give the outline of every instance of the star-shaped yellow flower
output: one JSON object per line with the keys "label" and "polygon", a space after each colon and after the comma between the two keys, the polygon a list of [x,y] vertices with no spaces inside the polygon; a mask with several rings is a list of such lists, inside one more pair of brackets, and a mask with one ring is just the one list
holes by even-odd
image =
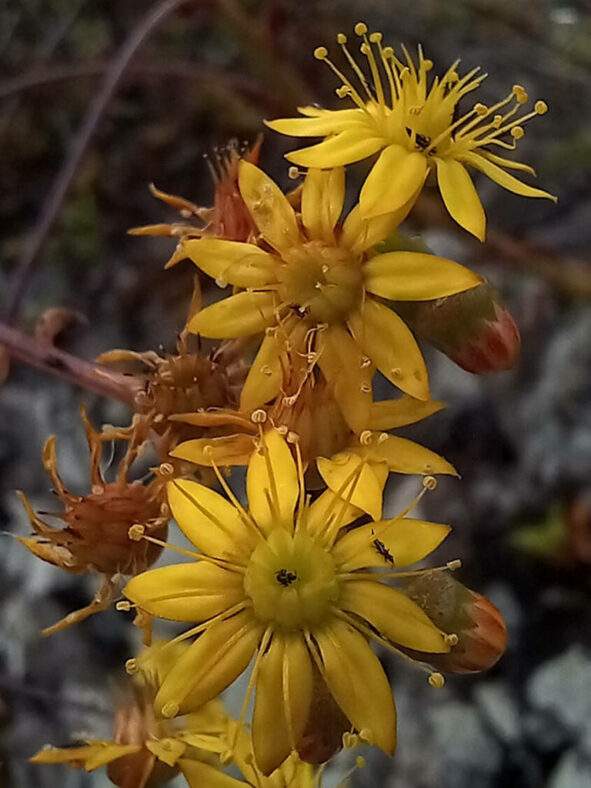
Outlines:
{"label": "star-shaped yellow flower", "polygon": [[255,661],[242,714],[256,686],[253,722],[253,750],[259,769],[269,775],[297,748],[310,715],[315,677],[319,675],[359,736],[392,754],[395,746],[395,709],[389,682],[370,644],[370,639],[397,652],[396,644],[427,653],[447,653],[456,638],[439,630],[415,602],[383,580],[402,575],[398,569],[423,559],[448,535],[449,526],[407,518],[410,507],[396,517],[350,528],[359,511],[348,502],[361,470],[356,466],[337,495],[329,489],[312,503],[304,490],[302,461],[296,463],[284,438],[276,430],[265,433],[247,468],[248,509],[243,507],[226,487],[229,500],[197,482],[176,480],[169,485],[169,503],[178,525],[199,552],[193,554],[196,561],[154,569],[132,579],[123,591],[130,600],[153,616],[195,624],[181,639],[199,635],[167,674],[154,702],[158,713],[172,717],[216,697]]}
{"label": "star-shaped yellow flower", "polygon": [[361,50],[370,74],[368,78],[347,47],[347,37],[342,33],[336,38],[354,75],[350,79],[330,61],[326,47],[317,48],[314,55],[328,64],[342,82],[337,94],[354,102],[356,108],[334,111],[311,107],[300,108],[304,118],[275,120],[266,124],[276,131],[293,136],[324,136],[324,141],[287,155],[288,160],[300,166],[314,168],[329,168],[353,163],[379,152],[379,156],[364,184],[359,200],[363,216],[376,216],[415,202],[430,171],[436,171],[440,192],[450,214],[460,225],[480,239],[484,239],[486,222],[483,208],[466,167],[474,167],[506,189],[524,196],[556,198],[519,180],[507,171],[511,169],[535,174],[531,167],[495,154],[492,149],[513,150],[524,133],[523,123],[548,111],[544,101],[537,101],[532,111],[519,117],[518,110],[529,99],[523,87],[515,84],[508,96],[489,107],[479,102],[462,115],[458,105],[463,97],[477,89],[485,77],[477,67],[460,78],[455,61],[442,77],[428,78],[433,65],[419,48],[417,66],[405,48],[405,62],[398,59],[392,48],[382,46],[382,33],[367,34],[367,25],[358,22],[354,31],[362,38]]}
{"label": "star-shaped yellow flower", "polygon": [[376,368],[395,385],[412,396],[425,401],[429,396],[426,368],[416,341],[403,321],[382,299],[405,301],[435,299],[472,288],[482,281],[481,277],[453,261],[427,254],[403,251],[372,255],[368,251],[391,231],[406,214],[406,208],[368,221],[363,219],[357,205],[339,225],[345,193],[344,170],[309,170],[301,193],[301,216],[297,215],[278,185],[256,166],[242,160],[239,173],[239,189],[260,233],[260,245],[207,238],[184,242],[186,255],[221,286],[231,285],[239,291],[203,309],[189,321],[188,330],[211,338],[244,337],[264,332],[264,337],[241,394],[241,409],[248,409],[273,399],[280,390],[282,373],[279,356],[287,341],[298,352],[305,353],[313,366],[318,363],[351,429],[359,433],[366,426],[372,399],[372,379]]}

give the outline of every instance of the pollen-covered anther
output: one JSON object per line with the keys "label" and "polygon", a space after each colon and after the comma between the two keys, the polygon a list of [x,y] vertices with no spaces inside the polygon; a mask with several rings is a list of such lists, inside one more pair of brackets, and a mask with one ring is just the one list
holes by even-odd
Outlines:
{"label": "pollen-covered anther", "polygon": [[121,600],[116,603],[115,608],[117,611],[122,612],[129,612],[131,609],[131,604],[129,601],[125,600]]}
{"label": "pollen-covered anther", "polygon": [[423,487],[431,491],[436,489],[437,485],[437,480],[432,476],[425,476],[423,479]]}
{"label": "pollen-covered anther", "polygon": [[323,60],[327,58],[328,54],[328,51],[326,47],[322,46],[318,47],[314,50],[314,57],[319,60]]}
{"label": "pollen-covered anther", "polygon": [[295,180],[301,176],[302,174],[300,170],[297,166],[293,165],[295,166],[290,166],[288,169],[288,178],[292,180]]}
{"label": "pollen-covered anther", "polygon": [[523,127],[519,126],[514,126],[510,131],[511,136],[516,140],[522,139],[525,134]]}
{"label": "pollen-covered anther", "polygon": [[479,102],[474,105],[473,109],[476,114],[481,117],[483,117],[487,115],[489,110],[487,106],[484,104],[480,102]]}
{"label": "pollen-covered anther", "polygon": [[362,36],[366,34],[368,30],[367,25],[363,22],[357,22],[354,28],[355,35]]}
{"label": "pollen-covered anther", "polygon": [[128,536],[130,540],[135,541],[140,541],[145,534],[145,526],[141,524],[134,524],[129,528],[128,532]]}
{"label": "pollen-covered anther", "polygon": [[446,635],[444,639],[448,645],[452,647],[457,645],[459,640],[458,635],[454,633],[451,633]]}
{"label": "pollen-covered anther", "polygon": [[447,562],[446,567],[451,571],[455,571],[461,568],[462,564],[462,563],[460,559],[454,559],[454,560]]}
{"label": "pollen-covered anther", "polygon": [[539,100],[535,103],[534,108],[535,112],[539,115],[541,115],[545,114],[548,110],[548,106],[546,102],[542,100]]}
{"label": "pollen-covered anther", "polygon": [[370,430],[363,430],[359,436],[359,441],[361,444],[366,446],[371,444],[373,435]]}
{"label": "pollen-covered anther", "polygon": [[159,469],[161,475],[166,476],[170,476],[174,474],[174,466],[170,463],[166,462],[160,464]]}
{"label": "pollen-covered anther", "polygon": [[444,676],[438,672],[434,672],[429,675],[428,681],[431,687],[436,689],[440,689],[444,687],[445,681]]}
{"label": "pollen-covered anther", "polygon": [[289,431],[286,436],[286,439],[288,443],[294,444],[299,443],[300,439],[299,435],[295,432],[291,431]]}
{"label": "pollen-covered anther", "polygon": [[128,675],[134,675],[138,673],[139,669],[139,664],[137,658],[129,658],[125,663],[125,669]]}
{"label": "pollen-covered anther", "polygon": [[251,421],[254,423],[260,424],[264,423],[267,419],[267,412],[263,409],[260,408],[253,411],[251,415]]}
{"label": "pollen-covered anther", "polygon": [[168,718],[172,718],[178,715],[180,708],[178,703],[172,702],[168,702],[162,707],[161,712],[163,717]]}

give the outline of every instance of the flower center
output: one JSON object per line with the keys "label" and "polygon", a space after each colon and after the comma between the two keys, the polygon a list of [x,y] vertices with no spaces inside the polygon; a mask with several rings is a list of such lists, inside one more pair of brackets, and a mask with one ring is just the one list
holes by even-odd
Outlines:
{"label": "flower center", "polygon": [[282,528],[276,528],[269,537],[254,550],[245,574],[244,589],[252,601],[255,613],[260,620],[275,624],[284,629],[290,630],[313,626],[321,622],[328,613],[331,605],[338,597],[338,588],[332,556],[306,534],[290,534]]}
{"label": "flower center", "polygon": [[363,290],[360,261],[352,256],[347,250],[325,244],[320,241],[310,241],[282,253],[283,265],[279,271],[280,293],[284,302],[290,305],[301,318],[308,317],[313,321],[332,324],[345,321],[360,302]]}

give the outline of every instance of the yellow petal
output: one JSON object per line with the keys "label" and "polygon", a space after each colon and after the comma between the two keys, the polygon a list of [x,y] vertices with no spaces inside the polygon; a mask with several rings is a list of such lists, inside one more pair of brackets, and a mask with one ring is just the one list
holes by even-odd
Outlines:
{"label": "yellow petal", "polygon": [[203,271],[218,282],[221,287],[228,285],[243,287],[259,287],[276,281],[276,269],[279,262],[274,256],[251,244],[212,238],[202,238],[184,241],[183,246],[187,256]]}
{"label": "yellow petal", "polygon": [[375,216],[394,211],[402,207],[413,195],[417,195],[424,182],[428,172],[427,158],[421,153],[408,151],[403,145],[394,144],[384,149],[367,177],[360,194],[360,205],[362,213],[366,217]]}
{"label": "yellow petal", "polygon": [[226,774],[219,769],[203,762],[191,759],[181,759],[178,764],[182,773],[186,780],[190,788],[249,788],[249,784],[243,781],[234,778]]}
{"label": "yellow petal", "polygon": [[248,467],[246,484],[249,510],[261,529],[268,534],[274,526],[292,527],[296,503],[299,495],[299,484],[296,465],[287,443],[277,430],[271,428],[265,434],[261,445],[252,455]]}
{"label": "yellow petal", "polygon": [[334,133],[363,122],[365,113],[358,108],[345,110],[327,111],[319,116],[311,118],[295,118],[279,119],[271,121],[264,121],[266,126],[279,133],[290,136],[302,137],[311,136],[322,136]]}
{"label": "yellow petal", "polygon": [[505,169],[512,169],[528,173],[534,176],[536,175],[534,168],[524,163],[512,160],[496,155],[489,151],[482,151],[481,155],[490,161],[500,166]]}
{"label": "yellow petal", "polygon": [[323,666],[322,672],[328,687],[334,698],[355,729],[362,732],[365,737],[389,755],[393,754],[396,742],[396,714],[390,685],[379,661],[366,640],[359,632],[344,622],[336,621],[331,626],[312,633],[318,645]]}
{"label": "yellow petal", "polygon": [[486,218],[480,199],[468,172],[460,162],[454,159],[442,159],[436,158],[438,184],[444,202],[452,218],[461,226],[481,241],[484,241],[486,230]]}
{"label": "yellow petal", "polygon": [[156,696],[155,707],[160,715],[165,708],[168,714],[170,709],[175,710],[182,714],[195,710],[222,692],[246,669],[260,641],[262,627],[253,617],[251,611],[243,611],[226,620],[214,624],[195,640],[176,663],[172,670],[167,674]]}
{"label": "yellow petal", "polygon": [[133,602],[153,615],[168,620],[199,623],[207,620],[229,608],[245,598],[239,574],[230,572],[210,563],[201,561],[162,567],[138,574],[128,582],[123,593]]}
{"label": "yellow petal", "polygon": [[446,525],[408,518],[395,518],[361,526],[345,534],[338,540],[333,549],[333,557],[340,571],[349,572],[364,568],[375,567],[385,569],[392,568],[392,564],[374,542],[377,538],[389,552],[396,568],[407,566],[423,559],[439,546],[452,529]]}
{"label": "yellow petal", "polygon": [[306,527],[310,535],[319,535],[325,531],[330,530],[333,524],[338,521],[340,528],[345,526],[362,516],[364,510],[345,502],[344,497],[337,496],[331,489],[327,489],[311,504],[307,510]]}
{"label": "yellow petal", "polygon": [[345,328],[337,324],[330,327],[318,335],[318,363],[345,420],[352,430],[358,433],[367,427],[372,400],[372,382],[373,370],[359,347]]}
{"label": "yellow petal", "polygon": [[239,164],[239,185],[240,191],[249,211],[261,234],[272,247],[279,251],[300,244],[300,235],[294,211],[287,199],[277,184],[257,166],[242,159]]}
{"label": "yellow petal", "polygon": [[333,230],[342,212],[345,194],[345,173],[343,167],[330,170],[309,169],[303,184],[301,203],[302,220],[310,239],[324,240],[328,243],[334,242]]}
{"label": "yellow petal", "polygon": [[376,462],[385,462],[391,472],[410,474],[421,474],[426,475],[445,474],[458,476],[457,471],[449,462],[436,453],[415,442],[396,436],[382,434],[381,436],[375,435],[373,441],[367,446],[360,446],[351,450]]}
{"label": "yellow petal", "polygon": [[188,746],[182,740],[172,738],[150,740],[146,741],[146,748],[158,759],[169,766],[174,767],[179,759],[183,756]]}
{"label": "yellow petal", "polygon": [[[63,748],[45,747],[35,754],[30,760],[31,763],[44,764],[53,764],[68,763],[80,765],[85,762],[88,758],[98,750],[108,746],[109,742],[98,742],[79,747],[69,747]],[[136,748],[141,750],[141,745]]]}
{"label": "yellow petal", "polygon": [[214,462],[219,466],[247,465],[254,448],[253,436],[244,434],[190,440],[182,443],[170,452],[170,456],[188,461],[198,465],[211,466]]}
{"label": "yellow petal", "polygon": [[405,301],[432,300],[468,290],[482,283],[482,277],[456,262],[425,253],[419,253],[402,251],[385,253],[375,256],[364,265],[365,286],[369,292],[387,299]]}
{"label": "yellow petal", "polygon": [[376,581],[358,580],[344,583],[338,603],[341,609],[356,614],[365,620],[390,642],[420,651],[435,653],[445,653],[451,650],[445,639],[445,634],[436,627],[423,610],[403,593]]}
{"label": "yellow petal", "polygon": [[267,327],[276,322],[276,295],[272,292],[261,292],[248,290],[225,298],[196,313],[189,322],[187,328],[192,333],[215,339],[245,337],[262,331]]}
{"label": "yellow petal", "polygon": [[445,403],[435,400],[421,401],[409,396],[405,395],[397,399],[374,402],[371,409],[369,429],[379,431],[397,428],[415,423],[436,413],[446,407]]}
{"label": "yellow petal", "polygon": [[429,400],[429,386],[426,366],[421,352],[411,331],[396,313],[373,298],[367,297],[359,310],[350,317],[349,324],[355,339],[380,372],[393,384],[408,394],[421,400]]}
{"label": "yellow petal", "polygon": [[[382,498],[385,479],[378,477],[369,463],[363,463],[359,457],[349,452],[344,452],[329,458],[318,458],[317,462],[318,470],[329,489],[358,508],[366,512],[375,520],[380,519],[382,511]],[[341,507],[337,507],[337,513],[341,514]]]}
{"label": "yellow petal", "polygon": [[223,559],[243,561],[245,551],[254,546],[255,536],[252,529],[244,521],[239,510],[229,501],[208,487],[196,482],[178,479],[167,484],[168,501],[173,517],[185,535],[201,552]]}
{"label": "yellow petal", "polygon": [[280,355],[285,345],[285,338],[282,331],[278,330],[265,335],[242,388],[240,399],[240,410],[250,412],[275,398],[280,391],[283,377],[280,359]]}
{"label": "yellow petal", "polygon": [[396,211],[373,217],[365,217],[362,213],[359,204],[355,205],[348,215],[343,225],[343,231],[340,241],[340,245],[351,250],[353,254],[358,255],[380,242],[394,231],[406,217],[414,204],[414,197]]}
{"label": "yellow petal", "polygon": [[273,638],[270,648],[260,661],[256,689],[256,696],[253,719],[253,748],[257,765],[264,775],[269,775],[285,760],[303,733],[308,717],[312,698],[313,676],[311,661],[305,642],[299,633],[282,635],[278,633]]}
{"label": "yellow petal", "polygon": [[85,764],[85,769],[89,772],[99,768],[126,755],[130,755],[138,752],[143,748],[138,745],[121,745],[113,743],[109,743],[100,749],[96,749],[94,753],[88,758]]}
{"label": "yellow petal", "polygon": [[548,198],[556,203],[558,198],[544,191],[528,185],[508,173],[503,169],[495,164],[488,158],[474,152],[462,153],[462,161],[474,167],[482,172],[495,182],[507,190],[526,197],[531,197]]}
{"label": "yellow petal", "polygon": [[315,145],[287,154],[286,158],[292,163],[303,167],[324,169],[343,166],[363,159],[374,154],[383,147],[384,142],[381,137],[371,136],[371,132],[366,127],[346,130]]}

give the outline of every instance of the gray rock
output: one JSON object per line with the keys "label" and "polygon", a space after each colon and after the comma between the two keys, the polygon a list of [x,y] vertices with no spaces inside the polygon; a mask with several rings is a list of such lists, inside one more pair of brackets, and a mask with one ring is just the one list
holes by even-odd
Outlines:
{"label": "gray rock", "polygon": [[553,771],[548,784],[548,788],[588,788],[591,784],[591,763],[574,750],[570,750],[564,754]]}
{"label": "gray rock", "polygon": [[497,681],[480,684],[475,690],[475,696],[480,711],[484,720],[504,744],[514,746],[522,739],[522,731],[519,711],[514,695],[504,683]]}
{"label": "gray rock", "polygon": [[526,693],[530,705],[539,712],[548,714],[568,732],[578,736],[584,725],[591,716],[591,694],[588,689],[591,685],[591,657],[579,646],[573,646],[564,654],[544,664],[534,672],[527,685]]}

